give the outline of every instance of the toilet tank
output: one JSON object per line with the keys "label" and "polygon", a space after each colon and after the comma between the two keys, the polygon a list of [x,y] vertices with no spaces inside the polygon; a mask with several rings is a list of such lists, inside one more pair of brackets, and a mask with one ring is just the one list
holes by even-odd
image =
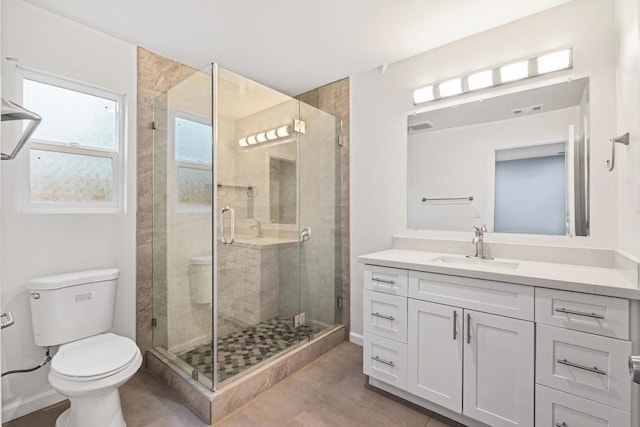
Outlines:
{"label": "toilet tank", "polygon": [[112,328],[114,319],[116,291],[119,274],[119,270],[115,268],[109,268],[61,274],[33,279],[28,286],[35,344],[39,346],[53,346],[77,340],[102,333]]}
{"label": "toilet tank", "polygon": [[197,256],[190,259],[189,272],[189,277],[191,296],[191,301],[196,304],[212,304],[212,290],[213,286],[212,279],[212,255],[205,255],[203,256]]}

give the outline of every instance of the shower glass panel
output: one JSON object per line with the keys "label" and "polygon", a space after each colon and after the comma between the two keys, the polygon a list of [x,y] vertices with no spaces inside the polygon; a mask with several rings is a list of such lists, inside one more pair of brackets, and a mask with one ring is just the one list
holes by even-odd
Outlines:
{"label": "shower glass panel", "polygon": [[[213,299],[212,270],[212,187],[213,156],[211,77],[210,68],[195,73],[154,100],[153,191],[153,315],[154,321],[153,346],[176,365],[208,387],[212,387],[211,347],[213,328],[211,320]],[[202,358],[209,361],[209,368],[205,369],[200,359],[191,358],[189,352],[208,343],[208,356],[202,353]]]}
{"label": "shower glass panel", "polygon": [[189,77],[155,100],[154,163],[153,275],[154,347],[177,367],[214,390],[275,359],[333,327],[341,321],[336,299],[341,293],[340,152],[337,137],[341,123],[335,117],[216,65]]}

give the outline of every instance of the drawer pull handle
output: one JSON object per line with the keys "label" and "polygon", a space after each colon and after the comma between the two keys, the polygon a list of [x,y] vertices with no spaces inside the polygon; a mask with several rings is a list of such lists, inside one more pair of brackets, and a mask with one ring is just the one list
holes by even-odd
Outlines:
{"label": "drawer pull handle", "polygon": [[378,278],[373,277],[372,280],[372,281],[389,284],[391,285],[395,285],[397,283],[393,280]]}
{"label": "drawer pull handle", "polygon": [[564,422],[560,423],[555,423],[555,427],[567,427],[567,424]]}
{"label": "drawer pull handle", "polygon": [[384,364],[385,364],[391,367],[395,367],[395,363],[392,361],[387,361],[378,357],[379,356],[375,356],[371,359]]}
{"label": "drawer pull handle", "polygon": [[593,318],[598,319],[605,319],[605,316],[599,314],[593,313],[589,313],[571,310],[564,308],[556,308],[555,311],[558,312],[568,314],[581,316]]}
{"label": "drawer pull handle", "polygon": [[457,310],[454,310],[453,313],[453,340],[456,340],[457,334]]}
{"label": "drawer pull handle", "polygon": [[469,313],[467,313],[467,344],[470,344],[471,342],[471,317]]}
{"label": "drawer pull handle", "polygon": [[590,367],[572,362],[570,362],[565,359],[557,359],[557,363],[584,370],[602,375],[607,375],[607,372],[603,371],[596,367]]}
{"label": "drawer pull handle", "polygon": [[381,314],[377,312],[371,314],[372,316],[381,318],[393,321],[396,319],[392,316],[389,316]]}

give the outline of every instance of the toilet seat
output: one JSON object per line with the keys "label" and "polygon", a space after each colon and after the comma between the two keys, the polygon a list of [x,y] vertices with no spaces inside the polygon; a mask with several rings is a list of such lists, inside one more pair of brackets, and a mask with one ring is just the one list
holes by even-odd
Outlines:
{"label": "toilet seat", "polygon": [[134,342],[128,338],[109,333],[86,338],[60,346],[58,353],[52,358],[51,369],[58,375],[72,381],[90,381],[108,377],[114,375],[130,366],[135,360],[139,352],[138,348]]}

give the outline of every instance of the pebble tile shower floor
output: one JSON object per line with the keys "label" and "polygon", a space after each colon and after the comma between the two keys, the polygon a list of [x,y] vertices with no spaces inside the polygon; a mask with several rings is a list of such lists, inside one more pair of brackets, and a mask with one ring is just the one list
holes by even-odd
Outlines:
{"label": "pebble tile shower floor", "polygon": [[[218,339],[218,353],[219,381],[221,382],[267,359],[292,346],[316,332],[309,325],[304,325],[299,328],[295,329],[290,318],[276,317],[240,331]],[[207,378],[212,379],[212,343],[208,342],[193,349],[177,355],[181,359]]]}

